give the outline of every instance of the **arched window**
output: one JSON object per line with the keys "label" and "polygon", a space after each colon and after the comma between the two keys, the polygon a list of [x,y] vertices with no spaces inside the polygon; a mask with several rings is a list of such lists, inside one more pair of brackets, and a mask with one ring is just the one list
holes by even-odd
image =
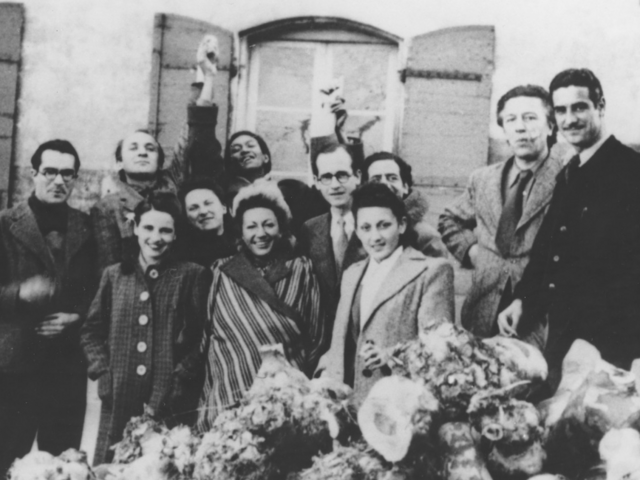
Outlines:
{"label": "arched window", "polygon": [[495,33],[493,26],[462,26],[443,29],[404,39],[365,24],[335,17],[304,17],[279,20],[234,33],[202,21],[171,14],[157,14],[155,26],[149,124],[167,151],[171,149],[185,120],[187,97],[184,87],[192,82],[196,47],[204,34],[212,33],[219,37],[221,50],[215,102],[218,106],[217,136],[224,145],[228,133],[242,129],[254,130],[265,137],[273,154],[274,173],[280,176],[308,178],[309,164],[305,136],[315,95],[326,82],[337,78],[342,82],[349,115],[347,130],[361,136],[367,154],[384,148],[399,154],[413,167],[414,185],[425,188],[436,187],[434,195],[443,196],[440,187],[457,188],[465,184],[471,171],[488,163],[490,105],[494,57]]}
{"label": "arched window", "polygon": [[397,144],[398,96],[401,88],[398,46],[400,38],[386,32],[357,22],[331,17],[302,17],[276,21],[240,32],[240,72],[238,84],[238,105],[234,119],[234,130],[246,129],[255,131],[264,136],[271,149],[275,176],[307,176],[309,171],[308,152],[309,126],[313,105],[319,103],[319,91],[331,83],[338,83],[346,100],[349,115],[345,128],[347,135],[361,138],[365,146],[365,154],[381,150],[394,150]]}

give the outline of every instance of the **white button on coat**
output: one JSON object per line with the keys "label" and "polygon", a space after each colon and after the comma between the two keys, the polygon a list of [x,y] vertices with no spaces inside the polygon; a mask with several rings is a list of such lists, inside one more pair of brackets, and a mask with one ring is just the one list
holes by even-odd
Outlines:
{"label": "white button on coat", "polygon": [[146,366],[142,365],[139,365],[136,370],[136,372],[139,376],[143,376],[146,374],[147,370]]}
{"label": "white button on coat", "polygon": [[147,349],[147,344],[144,342],[139,342],[137,345],[137,351],[141,353],[144,353]]}
{"label": "white button on coat", "polygon": [[146,315],[141,315],[138,320],[139,325],[143,326],[147,325],[149,321],[149,317]]}
{"label": "white button on coat", "polygon": [[143,301],[143,302],[148,300],[150,296],[149,292],[145,291],[140,294],[140,300]]}

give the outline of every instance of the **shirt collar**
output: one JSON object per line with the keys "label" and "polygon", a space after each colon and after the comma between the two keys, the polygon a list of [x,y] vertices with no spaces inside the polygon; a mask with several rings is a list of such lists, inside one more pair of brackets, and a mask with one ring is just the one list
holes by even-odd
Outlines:
{"label": "shirt collar", "polygon": [[580,166],[583,166],[587,161],[591,159],[600,147],[608,140],[609,136],[603,134],[599,141],[587,148],[583,150],[578,154],[580,159]]}
{"label": "shirt collar", "polygon": [[[355,222],[353,214],[350,210],[341,217],[344,221],[345,227],[345,231],[349,234],[353,232],[355,228]],[[331,210],[331,219],[333,225],[337,225],[340,216],[336,211]]]}
{"label": "shirt collar", "polygon": [[396,262],[403,252],[403,248],[400,244],[396,249],[391,255],[382,261],[378,262],[371,258],[369,264],[369,268],[375,271],[384,268],[390,268]]}
{"label": "shirt collar", "polygon": [[[508,187],[511,188],[516,182],[518,178],[518,174],[523,170],[519,168],[514,157],[508,177]],[[550,153],[545,158],[540,160],[536,161],[532,167],[528,169],[532,174],[531,178],[533,178],[543,165],[549,157]]]}

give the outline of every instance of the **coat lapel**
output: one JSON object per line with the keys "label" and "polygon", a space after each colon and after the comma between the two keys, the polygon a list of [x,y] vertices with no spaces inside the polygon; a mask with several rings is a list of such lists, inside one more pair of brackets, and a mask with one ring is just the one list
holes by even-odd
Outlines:
{"label": "coat lapel", "polygon": [[502,187],[502,180],[506,171],[513,162],[513,156],[512,158],[496,166],[495,170],[488,177],[486,183],[483,187],[486,191],[487,202],[477,202],[477,205],[486,205],[488,208],[488,212],[497,228],[503,208]]}
{"label": "coat lapel", "polygon": [[362,329],[365,329],[378,308],[394,296],[409,283],[424,271],[427,267],[424,255],[410,247],[406,247],[402,254],[390,272],[384,283],[379,290],[374,304],[369,315],[362,324]]}
{"label": "coat lapel", "polygon": [[[270,284],[259,273],[251,264],[244,254],[238,253],[231,260],[221,267],[221,270],[241,286],[261,299],[276,311],[298,322],[300,314],[284,302],[278,297]],[[280,279],[284,278],[292,272],[282,261],[283,265],[276,267],[271,279],[273,280],[273,275]]]}
{"label": "coat lapel", "polygon": [[330,214],[328,213],[323,215],[321,219],[312,231],[313,235],[309,242],[313,251],[312,259],[321,259],[317,262],[316,266],[321,276],[329,282],[332,287],[335,287],[337,283],[337,273],[335,267],[335,263],[330,230]]}
{"label": "coat lapel", "polygon": [[550,203],[555,185],[555,179],[562,167],[562,161],[555,154],[551,153],[549,157],[536,175],[534,184],[525,204],[524,209],[516,230],[522,228]]}
{"label": "coat lapel", "polygon": [[91,231],[90,226],[81,213],[70,207],[68,214],[66,242],[66,253],[65,258],[68,265],[71,260],[84,244],[91,237]]}
{"label": "coat lapel", "polygon": [[16,206],[13,216],[13,222],[10,228],[11,233],[40,259],[46,266],[49,271],[54,272],[53,260],[51,256],[36,222],[35,216],[26,202]]}

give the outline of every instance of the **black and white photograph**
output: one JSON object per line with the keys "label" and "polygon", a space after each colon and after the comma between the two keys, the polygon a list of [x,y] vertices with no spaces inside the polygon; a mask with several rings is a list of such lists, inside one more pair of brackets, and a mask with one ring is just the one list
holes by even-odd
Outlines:
{"label": "black and white photograph", "polygon": [[0,480],[640,480],[640,0],[105,0],[21,0],[0,3]]}

